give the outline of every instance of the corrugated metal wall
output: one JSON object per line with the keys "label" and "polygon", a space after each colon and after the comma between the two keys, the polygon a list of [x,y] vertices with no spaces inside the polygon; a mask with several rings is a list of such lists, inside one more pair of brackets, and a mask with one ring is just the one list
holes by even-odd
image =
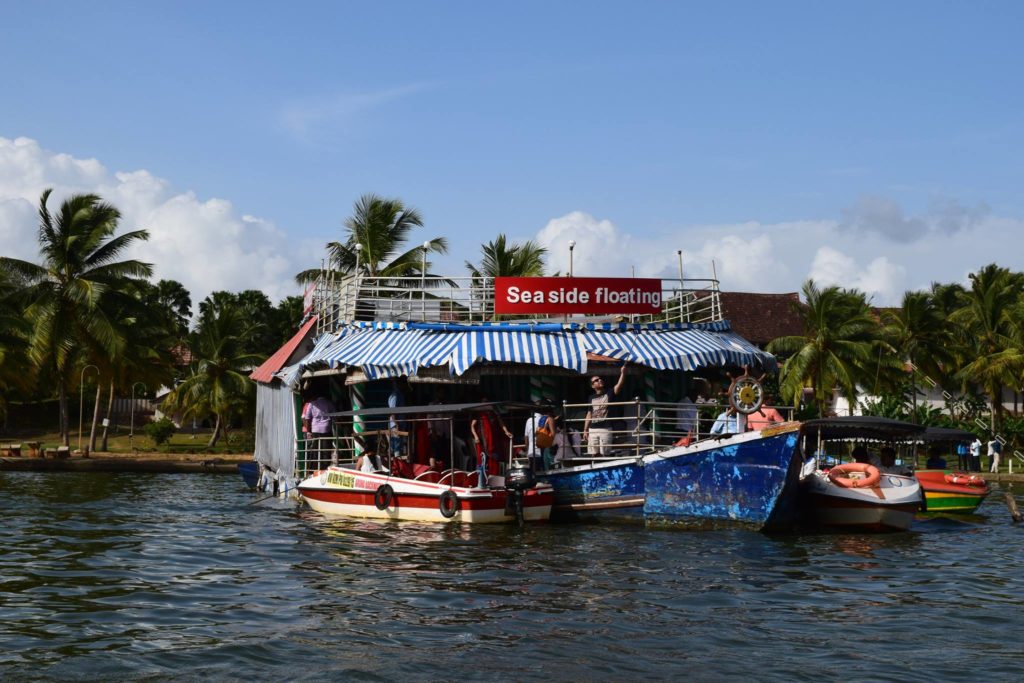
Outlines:
{"label": "corrugated metal wall", "polygon": [[256,461],[277,472],[280,478],[286,479],[294,476],[294,453],[296,434],[295,400],[293,392],[280,381],[276,380],[271,384],[257,383],[256,449],[255,454]]}

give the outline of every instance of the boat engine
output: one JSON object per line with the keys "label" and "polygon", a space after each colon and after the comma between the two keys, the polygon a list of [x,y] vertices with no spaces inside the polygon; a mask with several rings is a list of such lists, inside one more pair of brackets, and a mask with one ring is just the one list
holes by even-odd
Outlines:
{"label": "boat engine", "polygon": [[507,489],[514,491],[523,491],[532,488],[536,485],[536,478],[529,458],[515,459],[505,476],[505,485]]}
{"label": "boat engine", "polygon": [[523,507],[525,491],[534,487],[537,482],[530,459],[514,459],[505,477],[505,486],[508,493],[509,513],[514,515],[519,525],[524,524],[524,516]]}

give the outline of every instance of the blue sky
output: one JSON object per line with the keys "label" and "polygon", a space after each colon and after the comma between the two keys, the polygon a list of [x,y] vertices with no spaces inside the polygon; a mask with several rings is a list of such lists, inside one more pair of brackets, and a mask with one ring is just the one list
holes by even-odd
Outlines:
{"label": "blue sky", "polygon": [[157,265],[158,275],[182,280],[199,299],[213,289],[262,288],[274,298],[296,292],[290,276],[320,262],[323,242],[337,238],[355,199],[367,191],[400,198],[422,211],[427,225],[413,240],[445,235],[452,247],[438,268],[457,275],[498,232],[550,246],[552,267],[566,269],[568,239],[576,240],[576,274],[672,276],[680,248],[689,274],[708,275],[712,259],[725,290],[795,291],[807,277],[865,289],[882,305],[934,280],[957,281],[989,261],[1024,270],[1024,252],[1007,247],[1024,224],[1021,192],[1024,95],[1019,37],[1024,5],[1015,2],[701,3],[150,3],[0,2],[5,27],[0,51],[0,253],[32,259],[35,205],[44,186],[58,192],[97,191],[123,209],[126,226],[150,228],[153,238],[140,255]]}

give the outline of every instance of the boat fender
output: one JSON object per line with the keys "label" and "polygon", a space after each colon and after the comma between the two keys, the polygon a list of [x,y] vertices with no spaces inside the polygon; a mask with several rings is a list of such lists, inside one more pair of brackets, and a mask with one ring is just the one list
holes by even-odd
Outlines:
{"label": "boat fender", "polygon": [[393,488],[388,484],[383,484],[376,490],[374,498],[375,507],[380,510],[386,510],[391,504],[393,498],[394,492]]}
{"label": "boat fender", "polygon": [[458,512],[459,506],[459,500],[457,496],[451,489],[443,491],[439,499],[439,506],[442,516],[448,519],[452,518]]}
{"label": "boat fender", "polygon": [[[880,470],[875,466],[864,463],[844,463],[831,468],[828,474],[829,480],[838,486],[845,488],[867,488],[877,485],[881,478]],[[862,478],[854,478],[846,476],[853,473],[867,474]]]}
{"label": "boat fender", "polygon": [[985,487],[986,483],[983,477],[962,472],[955,472],[950,474],[946,474],[944,478],[947,483],[958,485],[964,485],[976,487]]}

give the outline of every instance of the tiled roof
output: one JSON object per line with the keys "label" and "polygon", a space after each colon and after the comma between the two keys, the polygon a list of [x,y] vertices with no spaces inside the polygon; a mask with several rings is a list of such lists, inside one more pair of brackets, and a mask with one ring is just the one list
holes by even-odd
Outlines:
{"label": "tiled roof", "polygon": [[802,334],[804,328],[799,309],[801,305],[798,293],[772,294],[722,291],[720,296],[724,317],[729,320],[733,330],[748,340],[762,347],[778,337]]}
{"label": "tiled roof", "polygon": [[273,379],[273,375],[284,367],[292,355],[298,348],[312,330],[316,320],[316,316],[312,316],[299,330],[293,337],[250,374],[250,378],[257,382],[270,383]]}

